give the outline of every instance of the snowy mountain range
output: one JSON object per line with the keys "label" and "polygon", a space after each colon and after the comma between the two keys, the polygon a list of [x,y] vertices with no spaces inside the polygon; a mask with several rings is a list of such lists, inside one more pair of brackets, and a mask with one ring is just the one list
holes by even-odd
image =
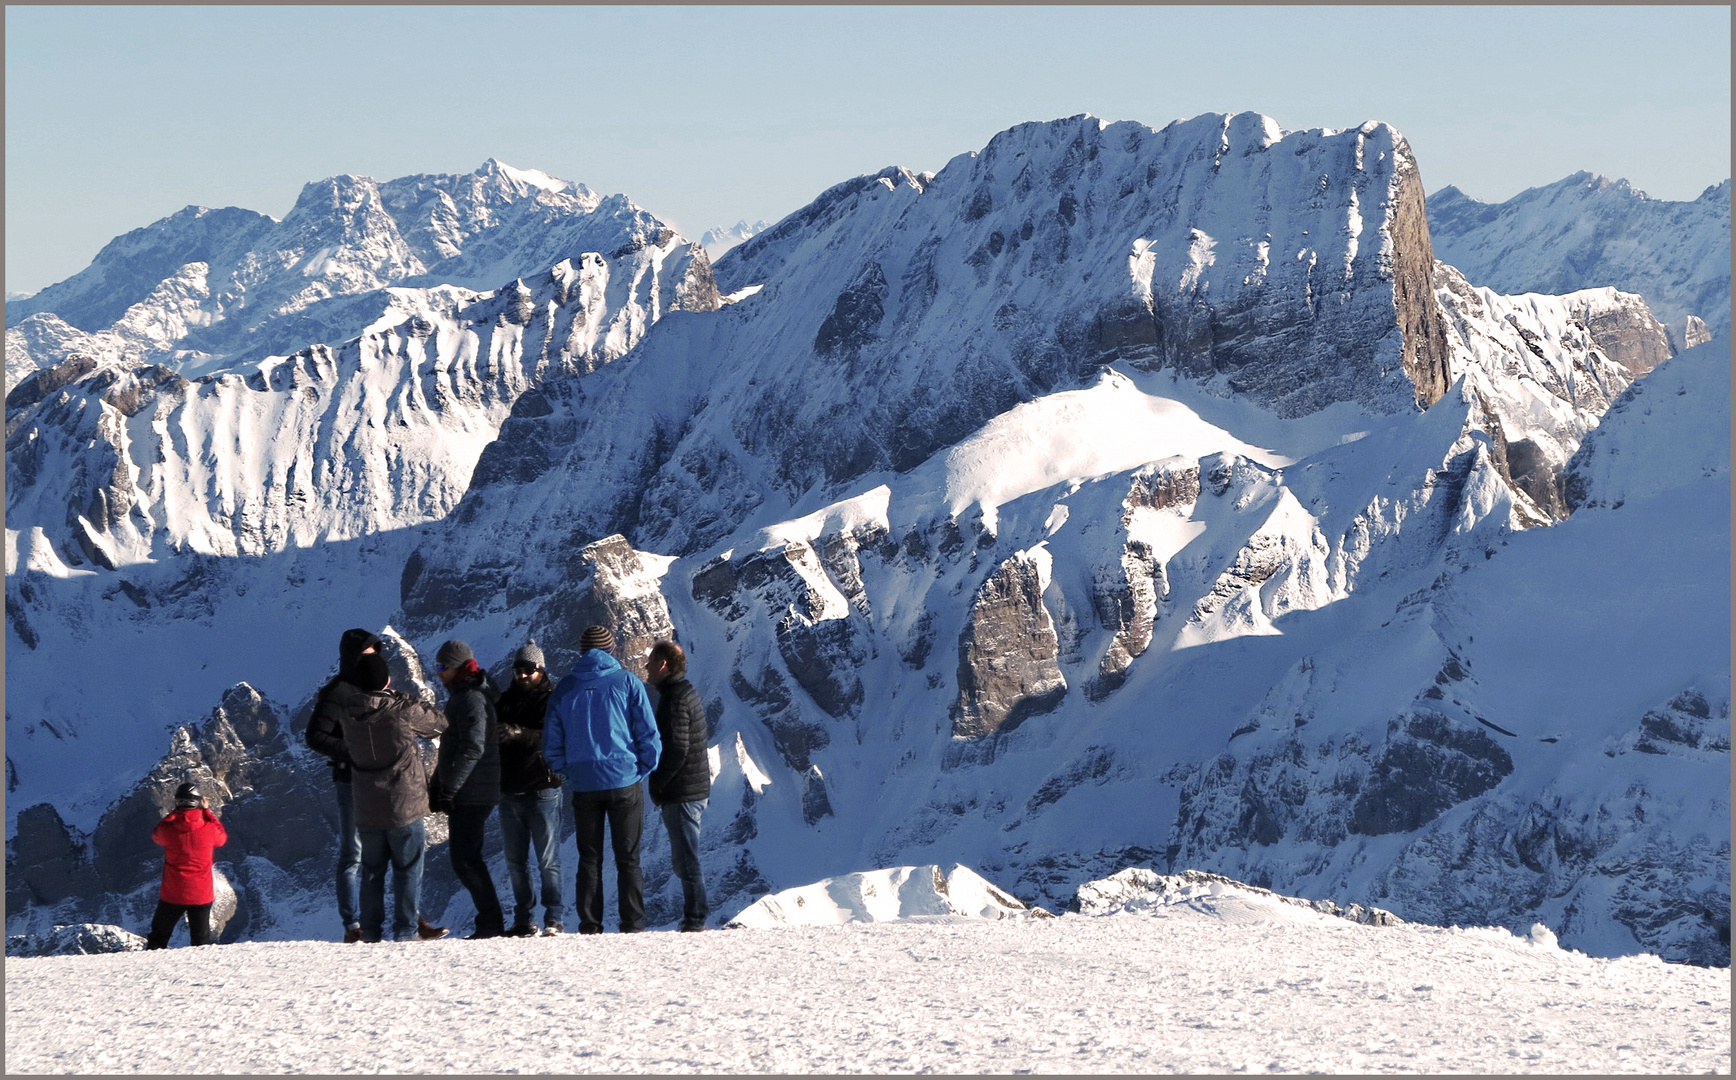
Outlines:
{"label": "snowy mountain range", "polygon": [[1437,256],[1481,284],[1508,293],[1558,293],[1599,286],[1611,286],[1643,296],[1651,310],[1668,328],[1676,351],[1730,332],[1730,180],[1710,186],[1692,203],[1653,199],[1624,181],[1581,172],[1547,186],[1530,189],[1500,204],[1484,204],[1449,186],[1428,197],[1430,229]]}
{"label": "snowy mountain range", "polygon": [[[418,302],[448,309],[479,291],[494,289],[522,274],[546,274],[556,264],[588,252],[619,260],[647,246],[669,249],[674,232],[622,196],[599,197],[583,186],[490,160],[470,175],[413,175],[381,184],[368,177],[339,176],[306,185],[292,210],[280,221],[250,210],[192,207],[110,242],[87,269],[24,300],[7,302],[7,392],[33,370],[50,367],[74,355],[167,366],[186,376],[236,370],[317,344],[340,345],[379,324],[396,326]],[[434,297],[421,296],[431,286],[458,286]]]}
{"label": "snowy mountain range", "polygon": [[[298,735],[342,628],[385,626],[399,685],[431,686],[421,658],[455,635],[498,663],[530,635],[563,672],[587,623],[609,621],[631,666],[658,636],[684,642],[714,725],[714,785],[703,856],[721,920],[779,889],[868,869],[964,862],[1030,905],[1061,905],[1081,883],[1133,866],[1223,873],[1285,893],[1385,908],[1410,921],[1554,927],[1574,949],[1728,963],[1728,335],[1683,352],[1640,295],[1594,279],[1556,295],[1508,295],[1436,253],[1418,162],[1389,126],[1288,132],[1256,113],[1147,126],[1082,117],[1016,126],[930,175],[895,168],[839,184],[717,261],[638,210],[554,180],[519,191],[568,243],[499,225],[441,264],[390,238],[421,234],[383,211],[317,265],[403,268],[321,277],[332,294],[298,307],[287,283],[261,285],[158,353],[68,351],[12,383],[12,344],[87,333],[96,288],[61,283],[8,310],[8,933],[80,921],[138,923],[153,894],[147,826],[182,775],[211,778],[237,841],[220,867],[238,897],[230,937],[319,935],[329,921],[329,781]],[[472,177],[372,186],[379,206],[426,205],[525,174],[492,163]],[[679,912],[665,841],[646,830],[652,918]],[[307,316],[356,334],[257,358],[237,341],[283,341]],[[122,314],[173,309],[161,285],[188,275],[164,256],[159,279]],[[431,874],[425,908],[458,919],[468,902]],[[100,657],[101,680],[65,680],[70,655]],[[260,250],[292,250],[257,222]]]}
{"label": "snowy mountain range", "polygon": [[732,226],[708,229],[701,235],[699,243],[714,261],[728,250],[770,227],[772,223],[762,220],[757,221],[751,225],[743,219]]}

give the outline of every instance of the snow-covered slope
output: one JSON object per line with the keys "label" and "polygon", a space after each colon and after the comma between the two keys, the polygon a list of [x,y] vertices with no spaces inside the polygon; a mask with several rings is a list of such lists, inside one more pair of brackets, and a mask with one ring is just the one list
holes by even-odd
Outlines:
{"label": "snow-covered slope", "polygon": [[1610,286],[1643,296],[1653,312],[1668,326],[1676,350],[1730,331],[1730,180],[1710,186],[1693,203],[1654,199],[1623,181],[1581,172],[1547,186],[1527,190],[1499,205],[1482,203],[1449,186],[1428,197],[1429,225],[1436,256],[1460,270],[1477,284],[1508,293],[1563,293]]}
{"label": "snow-covered slope", "polygon": [[[1691,490],[1698,526],[1651,539],[1633,515],[1590,505],[1610,483],[1586,443],[1606,408],[1675,371],[1699,389],[1662,401],[1661,437],[1608,436],[1623,462],[1728,445],[1717,424],[1718,356],[1671,351],[1642,299],[1604,287],[1558,296],[1500,296],[1432,258],[1415,162],[1390,127],[1293,133],[1249,113],[1148,128],[1081,117],[1014,128],[932,176],[892,169],[840,185],[720,259],[716,275],[732,302],[669,312],[609,364],[535,368],[467,476],[424,455],[374,470],[383,486],[312,484],[343,524],[269,530],[259,547],[156,549],[108,569],[65,568],[89,503],[62,493],[9,516],[9,816],[9,898],[32,926],[72,914],[77,882],[98,875],[122,911],[137,858],[125,841],[175,771],[209,769],[252,823],[228,863],[256,934],[326,916],[322,775],[296,743],[297,722],[344,626],[396,626],[407,678],[445,637],[464,637],[492,664],[533,635],[561,672],[588,622],[610,622],[632,667],[657,637],[679,636],[714,724],[714,785],[703,853],[720,923],[767,893],[872,867],[969,864],[1027,903],[1061,904],[1080,882],[1131,866],[1231,871],[1261,887],[1388,909],[1405,918],[1527,926],[1547,909],[1575,948],[1728,962],[1716,878],[1729,856],[1705,788],[1663,789],[1648,750],[1623,755],[1611,738],[1728,754],[1728,625],[1708,493]],[[528,277],[529,309],[502,291],[436,326],[479,358],[561,338],[561,311]],[[677,916],[679,888],[654,828],[645,848],[653,921]],[[57,680],[56,656],[97,647],[127,693]],[[384,346],[353,345],[356,370],[410,370],[408,332],[388,328]],[[74,387],[44,387],[31,416],[101,394],[100,373],[73,374]],[[1480,837],[1478,889],[1450,889],[1460,837]],[[1533,730],[1560,672],[1575,721]],[[461,498],[417,504],[397,492],[443,479]],[[165,648],[201,663],[167,680],[154,660]],[[1614,818],[1589,838],[1554,807]],[[445,893],[426,906],[462,920],[467,900]],[[82,429],[67,423],[47,447],[71,455]],[[1625,895],[1607,873],[1630,856],[1638,869]],[[386,402],[415,401],[411,381],[384,381]],[[1652,626],[1654,596],[1668,596],[1676,624]],[[1554,863],[1537,853],[1535,836],[1565,837]],[[1610,628],[1644,624],[1643,650]],[[1669,843],[1711,854],[1670,864]],[[1600,618],[1584,627],[1561,614],[1591,606]],[[115,491],[100,457],[85,470]],[[1727,483],[1728,456],[1702,465]],[[361,395],[320,416],[348,417]]]}
{"label": "snow-covered slope", "polygon": [[1520,937],[1501,929],[1357,924],[1232,886],[1132,913],[1033,920],[950,918],[682,935],[665,933],[352,946],[302,941],[6,960],[6,1072],[201,1073],[291,1072],[834,1073],[1374,1073],[1571,1074],[1728,1072],[1730,972],[1662,964],[1652,955],[1600,960],[1558,947],[1546,929]]}

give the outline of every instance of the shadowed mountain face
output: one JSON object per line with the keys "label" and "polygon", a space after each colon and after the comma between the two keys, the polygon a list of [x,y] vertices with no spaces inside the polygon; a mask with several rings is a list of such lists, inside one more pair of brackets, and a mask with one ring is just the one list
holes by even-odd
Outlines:
{"label": "shadowed mountain face", "polygon": [[[1558,924],[1573,947],[1713,958],[1728,833],[1655,764],[1709,777],[1728,750],[1728,627],[1698,566],[1706,530],[1676,527],[1653,552],[1615,504],[1640,488],[1623,467],[1676,478],[1647,513],[1663,522],[1728,478],[1712,361],[1675,352],[1641,298],[1609,288],[1513,298],[1433,258],[1416,162],[1389,127],[1292,133],[1246,113],[1151,128],[1084,117],[1015,127],[933,175],[893,169],[838,185],[710,265],[674,236],[578,255],[482,295],[452,286],[393,291],[400,312],[363,336],[203,381],[122,361],[59,366],[16,386],[9,411],[9,703],[9,781],[30,815],[20,880],[45,882],[21,919],[48,919],[122,790],[70,767],[79,751],[105,777],[227,762],[232,740],[257,764],[233,810],[302,790],[317,762],[208,727],[168,736],[244,679],[273,702],[307,702],[343,627],[393,625],[406,661],[461,636],[492,666],[533,636],[561,675],[589,622],[613,624],[630,668],[659,636],[682,640],[711,723],[714,784],[703,856],[721,918],[767,892],[874,867],[966,863],[1030,902],[1053,904],[1127,864],[1226,872],[1268,888],[1379,906],[1416,920]],[[149,682],[152,651],[198,656],[203,667],[142,701],[54,683],[52,657],[95,637],[126,678]],[[329,890],[325,868],[263,857],[231,875],[276,934]],[[1614,865],[1636,865],[1681,903],[1657,919],[1606,882]],[[678,917],[680,892],[654,828],[646,852],[654,919]],[[1614,402],[1617,415],[1654,417],[1645,435],[1596,432]],[[129,720],[128,738],[92,748],[105,708]],[[1670,852],[1704,834],[1710,859],[1677,873]],[[1590,604],[1600,614],[1569,636],[1555,612]],[[1461,856],[1487,888],[1450,889]],[[1589,832],[1568,812],[1624,822]],[[72,736],[36,721],[75,715]]]}

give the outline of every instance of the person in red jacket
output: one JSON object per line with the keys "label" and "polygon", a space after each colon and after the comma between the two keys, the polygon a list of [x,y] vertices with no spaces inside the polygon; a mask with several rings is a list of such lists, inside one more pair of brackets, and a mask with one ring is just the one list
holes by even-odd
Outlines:
{"label": "person in red jacket", "polygon": [[210,945],[210,913],[214,898],[214,849],[225,844],[228,837],[223,824],[209,809],[209,802],[192,783],[182,783],[175,793],[176,808],[155,827],[151,838],[165,849],[165,865],[159,901],[147,939],[146,949],[166,949],[170,937],[183,916],[187,919],[192,946]]}

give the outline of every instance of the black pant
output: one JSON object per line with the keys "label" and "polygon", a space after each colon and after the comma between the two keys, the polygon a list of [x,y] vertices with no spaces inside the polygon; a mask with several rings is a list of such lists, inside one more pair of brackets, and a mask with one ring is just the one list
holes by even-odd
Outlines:
{"label": "black pant", "polygon": [[187,920],[192,946],[210,945],[210,922],[211,902],[197,905],[186,905],[172,904],[160,899],[153,917],[146,945],[147,949],[167,949],[170,937],[184,914]]}
{"label": "black pant", "polygon": [[644,930],[643,881],[639,858],[643,816],[642,784],[636,783],[618,789],[572,793],[579,861],[575,891],[580,933],[602,933],[604,905],[601,879],[605,820],[608,826],[617,872],[619,917],[622,933]]}
{"label": "black pant", "polygon": [[501,934],[504,930],[503,911],[483,854],[485,825],[495,806],[457,804],[449,813],[449,850],[455,875],[469,893],[477,910],[475,931],[482,934]]}

